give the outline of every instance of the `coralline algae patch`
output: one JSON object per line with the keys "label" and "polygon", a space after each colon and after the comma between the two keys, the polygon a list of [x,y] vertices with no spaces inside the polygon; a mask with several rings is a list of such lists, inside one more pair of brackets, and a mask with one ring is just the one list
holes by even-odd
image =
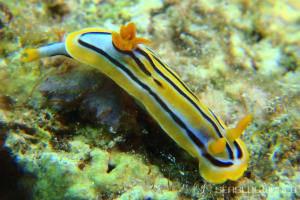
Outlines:
{"label": "coralline algae patch", "polygon": [[[136,155],[117,154],[112,154],[96,148],[90,149],[89,145],[85,144],[79,139],[75,139],[68,143],[69,148],[69,152],[60,152],[46,151],[47,148],[36,145],[25,150],[22,148],[19,149],[24,153],[18,152],[16,158],[26,171],[33,174],[38,179],[32,192],[36,199],[49,199],[49,197],[54,197],[57,199],[86,199],[111,198],[117,194],[123,194],[119,199],[123,199],[122,196],[131,196],[137,199],[143,199],[149,196],[166,196],[160,199],[177,199],[177,192],[170,192],[168,189],[168,180],[161,175],[157,167],[145,165]],[[22,138],[14,138],[19,136],[12,134],[7,138],[7,146],[14,145],[19,145],[15,142],[22,142]],[[150,186],[155,184],[161,191],[153,191]],[[114,165],[113,169],[109,171],[109,165]],[[152,176],[156,178],[149,179]],[[149,186],[147,190],[146,184]],[[83,160],[84,157],[88,160]]]}
{"label": "coralline algae patch", "polygon": [[[1,131],[0,140],[16,159],[16,163],[28,173],[22,181],[34,199],[218,199],[296,199],[300,197],[299,181],[300,89],[299,4],[296,0],[256,1],[238,0],[229,2],[209,0],[189,1],[121,1],[99,1],[95,0],[77,1],[12,1],[0,3],[0,36],[1,40],[0,57],[0,109]],[[251,113],[254,120],[242,138],[250,153],[249,167],[242,178],[236,182],[228,182],[219,186],[207,183],[199,176],[196,162],[191,158],[170,139],[161,140],[163,132],[159,129],[151,128],[154,123],[138,107],[133,100],[111,82],[96,72],[76,63],[61,58],[47,59],[27,64],[20,63],[19,56],[24,47],[33,47],[64,39],[63,34],[89,26],[99,26],[118,31],[120,25],[131,21],[135,21],[139,35],[149,38],[153,43],[152,47],[180,76],[205,104],[206,104],[228,124],[232,125],[245,115]]]}
{"label": "coralline algae patch", "polygon": [[[22,181],[35,184],[33,186],[25,185],[31,187],[33,199],[113,199],[117,197],[120,199],[178,199],[177,191],[172,191],[169,187],[172,182],[164,177],[159,170],[157,166],[146,164],[142,158],[137,154],[123,153],[111,150],[112,145],[106,145],[107,150],[104,150],[104,141],[101,135],[110,133],[101,132],[99,129],[94,130],[98,135],[98,142],[94,141],[93,145],[87,144],[88,139],[84,139],[85,135],[77,135],[71,132],[67,138],[57,135],[53,135],[54,130],[49,131],[48,125],[44,125],[40,116],[49,115],[49,112],[43,113],[31,113],[25,113],[31,117],[35,114],[37,115],[36,122],[31,118],[26,119],[24,118],[13,119],[13,116],[6,113],[2,120],[7,120],[6,122],[15,128],[9,132],[5,144],[6,147],[10,149],[17,163],[22,166],[29,176]],[[54,121],[52,125],[53,129],[58,128],[59,125]],[[59,134],[63,134],[62,131],[57,130]],[[52,119],[48,119],[49,124]]]}

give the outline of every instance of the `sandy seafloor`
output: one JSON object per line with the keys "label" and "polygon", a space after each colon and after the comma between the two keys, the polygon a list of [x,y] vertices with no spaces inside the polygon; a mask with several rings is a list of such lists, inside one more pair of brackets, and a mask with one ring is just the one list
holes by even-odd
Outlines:
{"label": "sandy seafloor", "polygon": [[[0,183],[0,199],[52,199],[90,200],[97,199],[158,199],[300,199],[299,147],[300,143],[300,3],[296,0],[240,0],[228,1],[206,0],[154,0],[150,1],[142,0],[12,0],[8,1],[0,0],[0,146]],[[23,63],[19,60],[24,49],[35,47],[62,40],[67,33],[86,27],[97,26],[118,31],[120,26],[132,21],[136,23],[138,35],[152,41],[151,47],[185,82],[204,104],[208,105],[229,127],[234,127],[243,116],[251,114],[253,119],[247,130],[240,138],[245,142],[250,155],[249,167],[239,180],[217,185],[206,182],[199,174],[197,161],[181,148],[163,132],[151,117],[136,104],[134,100],[111,81],[92,68],[63,56],[43,59],[29,63]]]}

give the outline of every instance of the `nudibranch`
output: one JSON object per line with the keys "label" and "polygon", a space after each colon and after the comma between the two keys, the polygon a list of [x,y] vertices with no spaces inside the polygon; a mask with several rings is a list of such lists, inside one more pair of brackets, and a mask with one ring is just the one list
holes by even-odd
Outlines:
{"label": "nudibranch", "polygon": [[215,183],[222,183],[228,180],[237,180],[242,176],[248,165],[249,155],[244,143],[240,137],[250,122],[252,116],[248,115],[240,120],[235,128],[230,129],[207,107],[201,103],[197,97],[182,81],[178,75],[172,70],[153,52],[146,45],[152,43],[148,40],[143,38],[136,37],[136,33],[135,24],[132,22],[125,26],[121,26],[119,33],[101,28],[87,28],[69,34],[63,42],[54,43],[34,49],[28,49],[23,52],[23,61],[28,62],[42,57],[60,55],[65,55],[96,68],[109,77],[129,94],[134,97],[157,122],[164,131],[180,146],[199,160],[199,169],[200,173],[208,182]]}

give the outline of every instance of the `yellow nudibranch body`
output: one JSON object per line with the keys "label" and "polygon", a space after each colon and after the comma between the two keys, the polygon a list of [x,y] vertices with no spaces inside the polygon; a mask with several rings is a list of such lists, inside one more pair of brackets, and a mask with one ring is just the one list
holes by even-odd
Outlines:
{"label": "yellow nudibranch body", "polygon": [[129,24],[121,27],[120,33],[114,32],[101,28],[89,28],[80,30],[69,34],[63,42],[54,43],[34,49],[28,49],[24,51],[23,57],[23,61],[28,62],[42,57],[58,55],[65,55],[87,64],[96,68],[109,77],[116,83],[137,100],[156,121],[167,134],[180,146],[199,160],[199,172],[208,182],[215,183],[222,183],[228,180],[237,180],[242,176],[248,165],[249,155],[245,145],[239,137],[244,131],[250,122],[251,116],[247,115],[232,129],[228,129],[224,123],[208,108],[200,102],[196,95],[183,83],[177,74],[173,71],[154,53],[143,44],[152,44],[149,40],[142,38],[137,38],[134,23]]}

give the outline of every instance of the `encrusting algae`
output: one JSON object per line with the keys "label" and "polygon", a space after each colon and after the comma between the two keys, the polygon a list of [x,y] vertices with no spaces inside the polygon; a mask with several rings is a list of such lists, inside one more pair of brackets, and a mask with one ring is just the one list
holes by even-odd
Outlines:
{"label": "encrusting algae", "polygon": [[[234,1],[230,2],[201,0],[197,1],[126,1],[17,1],[1,2],[0,11],[0,36],[1,40],[0,61],[0,128],[0,140],[3,144],[2,151],[9,151],[19,168],[23,168],[25,174],[17,175],[18,180],[27,190],[17,192],[31,199],[217,199],[223,198],[236,199],[299,199],[299,119],[300,104],[299,99],[300,84],[299,25],[299,5],[295,0]],[[25,49],[63,40],[68,36],[62,34],[88,27],[104,27],[117,33],[114,46],[120,50],[120,55],[143,45],[131,45],[121,40],[130,41],[135,34],[118,34],[120,26],[134,21],[139,37],[151,40],[151,48],[166,61],[184,82],[179,89],[187,85],[199,100],[209,106],[217,117],[212,117],[213,121],[228,129],[224,124],[229,124],[228,130],[245,129],[251,119],[247,132],[241,135],[238,144],[243,140],[249,153],[248,167],[233,181],[228,181],[220,185],[211,184],[200,176],[197,161],[185,151],[166,135],[141,106],[145,101],[137,102],[110,80],[101,75],[98,70],[64,57],[45,58],[35,62],[27,63],[20,62],[20,56]],[[168,86],[151,70],[149,59],[140,54],[133,54],[142,63],[147,63],[144,69],[130,59],[118,61],[122,64],[128,61],[139,69],[139,81],[143,75],[152,81],[153,87],[159,88]],[[209,154],[220,158],[228,139],[215,137],[213,141],[205,140]],[[229,145],[243,131],[237,131],[228,137]],[[161,59],[155,54],[147,50],[156,66]],[[88,44],[96,44],[89,34],[81,40]],[[13,197],[13,193],[0,191],[0,199],[6,195]],[[1,182],[10,182],[9,176],[2,176]],[[8,156],[3,156],[1,162],[6,161]],[[4,167],[2,173],[9,173]],[[233,156],[238,155],[237,151],[233,151]],[[189,94],[190,99],[197,101]],[[206,114],[211,112],[204,109]]]}

